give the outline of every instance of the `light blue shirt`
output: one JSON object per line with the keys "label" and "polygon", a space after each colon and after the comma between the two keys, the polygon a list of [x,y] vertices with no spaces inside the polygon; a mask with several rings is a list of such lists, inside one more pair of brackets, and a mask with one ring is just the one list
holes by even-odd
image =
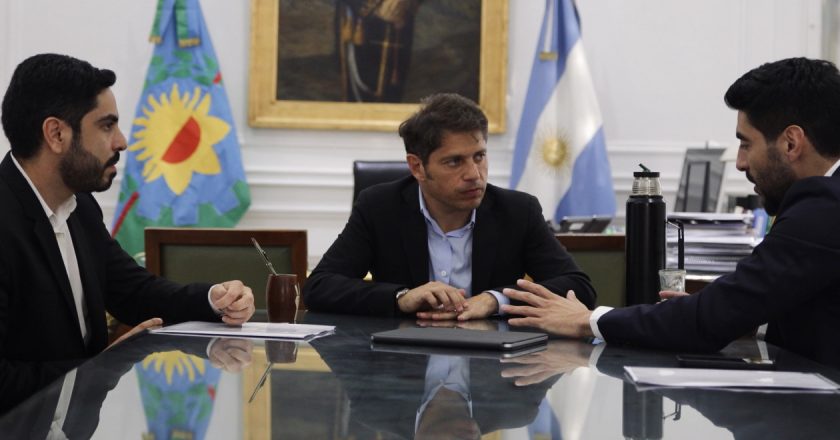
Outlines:
{"label": "light blue shirt", "polygon": [[[470,221],[461,228],[445,233],[431,216],[426,206],[421,190],[418,189],[419,204],[427,225],[427,238],[429,253],[429,279],[447,284],[456,288],[464,289],[467,297],[472,297],[472,241],[476,218],[476,209],[472,211]],[[493,291],[487,291],[495,297],[499,305],[509,304],[508,298],[499,292]]]}
{"label": "light blue shirt", "polygon": [[470,381],[469,358],[460,356],[430,355],[426,371],[424,393],[421,405],[416,413],[415,426],[415,434],[421,418],[427,406],[441,388],[445,388],[458,393],[467,403],[471,418],[473,413],[471,396],[469,391]]}

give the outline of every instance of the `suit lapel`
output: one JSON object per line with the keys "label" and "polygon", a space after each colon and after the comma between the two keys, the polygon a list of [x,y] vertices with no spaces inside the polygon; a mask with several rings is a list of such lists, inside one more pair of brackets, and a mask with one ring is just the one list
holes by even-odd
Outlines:
{"label": "suit lapel", "polygon": [[498,221],[492,209],[494,201],[493,193],[489,184],[484,199],[477,209],[475,227],[473,232],[472,255],[472,295],[479,293],[489,288],[491,273],[496,256],[496,248],[494,244],[496,237],[500,232]]}
{"label": "suit lapel", "polygon": [[407,259],[412,280],[411,286],[418,286],[429,282],[429,254],[427,238],[427,226],[419,206],[419,190],[416,181],[403,189],[400,208],[402,212],[400,216],[402,246]]}
{"label": "suit lapel", "polygon": [[12,161],[11,153],[7,153],[0,166],[0,175],[7,183],[17,198],[25,214],[32,222],[33,232],[36,237],[39,246],[43,252],[51,273],[61,291],[60,293],[69,308],[68,311],[76,321],[76,315],[72,292],[62,258],[58,246],[53,229],[41,205],[31,187]]}
{"label": "suit lapel", "polygon": [[105,310],[103,298],[96,275],[97,271],[93,259],[93,253],[85,230],[82,225],[78,215],[74,213],[67,219],[75,251],[84,293],[84,299],[88,312],[88,331],[90,339],[87,348],[96,354],[107,346],[107,330],[104,318]]}
{"label": "suit lapel", "polygon": [[[17,198],[24,214],[31,222],[33,234],[38,247],[42,250],[45,263],[59,291],[55,293],[62,297],[66,305],[66,310],[73,323],[78,321],[75,305],[69,280],[53,229],[45,213],[32,188],[12,161],[11,153],[7,153],[0,166],[0,174]],[[78,339],[81,343],[81,334]]]}

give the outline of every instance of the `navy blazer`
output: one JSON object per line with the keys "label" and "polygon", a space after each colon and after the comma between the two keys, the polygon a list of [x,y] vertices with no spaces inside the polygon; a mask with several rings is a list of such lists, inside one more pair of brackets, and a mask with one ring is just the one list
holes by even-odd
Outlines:
{"label": "navy blazer", "polygon": [[12,161],[9,152],[0,164],[0,206],[4,207],[0,220],[0,392],[7,400],[17,396],[24,397],[87,358],[101,352],[107,345],[106,310],[123,323],[134,325],[153,317],[160,317],[168,324],[189,320],[218,320],[207,301],[208,284],[180,285],[152,275],[137,264],[110,236],[104,225],[101,209],[91,194],[76,194],[77,208],[67,220],[78,262],[87,310],[88,345],[82,339],[70,284],[52,227],[35,193]]}
{"label": "navy blazer", "polygon": [[[410,176],[397,181],[373,186],[361,193],[354,206],[348,223],[307,280],[303,297],[308,309],[320,312],[391,316],[400,314],[394,294],[404,288],[413,288],[429,282],[429,257],[426,222],[419,205],[418,182]],[[528,194],[487,185],[484,197],[477,211],[473,233],[472,290],[474,294],[489,290],[501,291],[504,287],[515,287],[516,280],[527,275],[553,292],[564,295],[570,288],[583,303],[592,308],[595,302],[595,292],[588,277],[583,273],[547,227],[538,200]],[[367,282],[362,279],[370,271],[375,282]]]}
{"label": "navy blazer", "polygon": [[598,328],[609,343],[630,344],[670,350],[715,351],[762,324],[769,323],[766,341],[819,362],[840,366],[840,231],[840,173],[836,172],[831,177],[821,176],[805,178],[793,184],[784,197],[774,224],[762,243],[755,248],[752,254],[739,262],[734,273],[722,277],[696,294],[651,305],[642,305],[611,310],[598,320]]}

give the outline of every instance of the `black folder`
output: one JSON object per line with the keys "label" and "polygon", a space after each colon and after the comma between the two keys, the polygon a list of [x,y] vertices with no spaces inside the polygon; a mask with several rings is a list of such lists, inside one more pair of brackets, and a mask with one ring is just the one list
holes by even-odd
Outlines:
{"label": "black folder", "polygon": [[510,359],[547,350],[547,344],[539,344],[511,350],[503,351],[495,349],[483,349],[433,346],[415,345],[407,345],[388,343],[372,343],[370,349],[375,352],[380,352],[427,356],[434,355],[457,356],[481,359]]}
{"label": "black folder", "polygon": [[372,342],[379,344],[421,345],[426,346],[449,347],[504,351],[520,349],[525,347],[547,343],[547,335],[542,333],[507,331],[496,331],[474,330],[455,328],[421,328],[413,327],[386,331],[375,333],[371,335]]}

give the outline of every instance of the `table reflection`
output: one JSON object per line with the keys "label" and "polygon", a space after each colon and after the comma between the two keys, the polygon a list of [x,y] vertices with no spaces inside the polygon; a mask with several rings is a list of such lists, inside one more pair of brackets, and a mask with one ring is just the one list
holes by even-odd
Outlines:
{"label": "table reflection", "polygon": [[[480,438],[491,439],[686,438],[834,438],[840,430],[840,399],[837,395],[748,393],[714,390],[639,389],[624,380],[623,366],[676,366],[675,354],[551,339],[545,350],[509,359],[497,353],[370,345],[370,333],[404,326],[429,325],[413,321],[307,314],[305,323],[337,325],[336,334],[308,342],[225,339],[144,334],[106,351],[49,386],[0,419],[2,438],[84,438],[299,439],[325,438],[340,439]],[[840,376],[837,371],[771,348],[779,369],[820,372],[836,382]],[[499,321],[470,324],[495,329]],[[744,350],[735,343],[726,350]]]}

